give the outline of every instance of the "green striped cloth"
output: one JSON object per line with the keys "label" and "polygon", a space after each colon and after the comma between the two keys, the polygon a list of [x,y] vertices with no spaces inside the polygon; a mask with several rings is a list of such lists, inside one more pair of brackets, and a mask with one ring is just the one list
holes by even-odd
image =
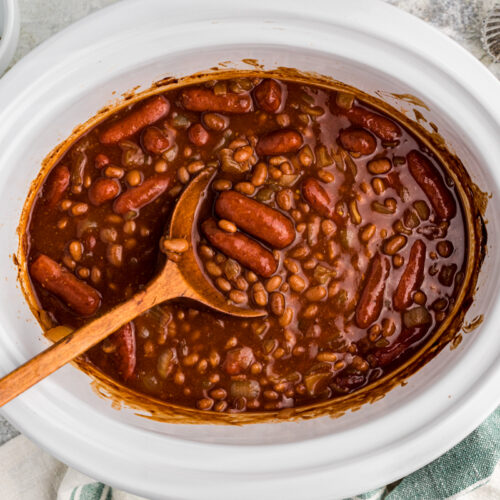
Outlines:
{"label": "green striped cloth", "polygon": [[[500,408],[498,408],[487,420],[460,443],[445,454],[421,469],[398,481],[387,486],[355,497],[356,500],[440,500],[456,498],[488,482],[500,460]],[[123,492],[116,492],[101,483],[95,482],[78,473],[76,477],[88,480],[82,484],[71,485],[75,478],[69,470],[64,479],[58,492],[58,500],[131,500],[139,498]],[[500,491],[496,490],[488,498],[500,498]]]}
{"label": "green striped cloth", "polygon": [[66,497],[72,500],[113,500],[113,493],[111,488],[101,483],[94,482],[96,483],[84,484],[79,486],[73,489],[69,497]]}
{"label": "green striped cloth", "polygon": [[[429,464],[404,478],[383,488],[366,493],[355,498],[361,500],[442,500],[457,497],[487,483],[491,477],[497,465],[500,461],[500,408],[498,408],[488,419],[456,446],[440,457]],[[499,492],[496,498],[500,498]]]}

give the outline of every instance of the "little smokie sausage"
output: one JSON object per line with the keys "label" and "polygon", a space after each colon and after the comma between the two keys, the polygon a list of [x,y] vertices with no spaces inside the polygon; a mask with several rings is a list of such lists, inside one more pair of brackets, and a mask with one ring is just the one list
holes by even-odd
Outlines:
{"label": "little smokie sausage", "polygon": [[113,199],[120,194],[121,188],[119,181],[117,179],[99,178],[93,182],[88,191],[88,197],[90,202],[95,206],[99,206],[108,201]]}
{"label": "little smokie sausage", "polygon": [[172,176],[169,172],[165,174],[157,174],[147,179],[139,186],[129,189],[120,195],[114,203],[113,210],[118,214],[123,215],[130,211],[136,211],[152,202],[167,190],[172,180]]}
{"label": "little smokie sausage", "polygon": [[169,138],[157,127],[149,127],[144,130],[142,141],[145,149],[154,154],[160,154],[166,150],[169,146]]}
{"label": "little smokie sausage", "polygon": [[382,310],[386,281],[389,274],[390,266],[389,259],[378,253],[372,259],[369,266],[361,296],[356,309],[355,319],[357,324],[360,328],[368,328],[371,324],[377,320]]}
{"label": "little smokie sausage", "polygon": [[407,265],[401,277],[398,285],[393,296],[393,305],[396,310],[401,311],[408,308],[412,303],[412,295],[422,284],[424,277],[424,268],[426,256],[426,247],[422,240],[416,240],[412,246]]}
{"label": "little smokie sausage", "polygon": [[343,148],[351,152],[366,155],[372,154],[376,148],[376,141],[372,134],[371,134],[365,130],[351,127],[347,129],[341,130],[339,136],[339,140]]}
{"label": "little smokie sausage", "polygon": [[282,104],[282,89],[279,83],[271,79],[265,79],[255,88],[254,93],[255,98],[259,107],[264,110],[270,113],[278,113]]}
{"label": "little smokie sausage", "polygon": [[41,286],[57,296],[72,309],[79,314],[83,316],[89,316],[95,313],[101,305],[101,298],[99,292],[80,279],[46,255],[41,254],[30,264],[30,271],[31,275]]}
{"label": "little smokie sausage", "polygon": [[255,241],[243,234],[238,232],[234,233],[228,233],[218,228],[215,219],[211,218],[203,222],[202,229],[209,242],[215,247],[228,256],[236,260],[241,264],[263,277],[269,277],[277,270],[277,264],[271,252],[270,252]]}
{"label": "little smokie sausage", "polygon": [[330,197],[319,181],[311,177],[309,177],[302,182],[302,193],[305,199],[312,208],[320,215],[327,218],[332,218],[334,214],[334,210],[331,204]]}
{"label": "little smokie sausage", "polygon": [[136,350],[135,327],[133,322],[129,322],[112,335],[112,340],[116,346],[116,354],[118,366],[118,371],[124,380],[128,380],[134,373],[136,365]]}
{"label": "little smokie sausage", "polygon": [[263,136],[259,138],[256,148],[256,153],[262,156],[273,155],[277,155],[295,152],[302,146],[303,140],[300,133],[291,129],[281,129]]}
{"label": "little smokie sausage", "polygon": [[376,136],[385,141],[393,141],[397,139],[401,136],[401,129],[393,122],[389,119],[364,108],[357,106],[353,106],[348,109],[341,109],[335,105],[331,107],[336,114],[341,114],[347,117],[351,123],[353,125],[366,128],[376,135]]}
{"label": "little smokie sausage", "polygon": [[164,96],[156,96],[149,99],[137,108],[117,121],[111,124],[100,133],[99,138],[100,142],[104,144],[115,144],[122,140],[131,136],[143,128],[154,123],[168,114],[170,107],[169,101]]}
{"label": "little smokie sausage", "polygon": [[210,137],[209,132],[205,129],[201,123],[197,123],[190,126],[188,130],[188,137],[191,143],[197,146],[203,146],[209,141]]}
{"label": "little smokie sausage", "polygon": [[452,219],[456,214],[456,204],[452,195],[446,186],[441,176],[436,168],[430,161],[430,160],[417,150],[413,150],[408,153],[407,157],[408,167],[412,175],[430,201],[435,211],[439,218],[446,220]]}
{"label": "little smokie sausage", "polygon": [[215,210],[218,216],[231,221],[236,224],[239,228],[276,248],[282,249],[292,243],[295,237],[295,231],[293,222],[278,211],[254,200],[235,191],[224,191],[218,198],[215,204]]}
{"label": "little smokie sausage", "polygon": [[394,361],[412,345],[421,340],[425,335],[429,329],[429,325],[420,326],[411,328],[404,328],[403,330],[394,343],[386,347],[377,349],[369,356],[376,359],[376,365],[384,367]]}
{"label": "little smokie sausage", "polygon": [[94,162],[95,166],[97,169],[101,169],[110,164],[110,160],[108,156],[102,153],[98,153],[95,157]]}
{"label": "little smokie sausage", "polygon": [[246,94],[242,94],[228,93],[219,95],[215,94],[212,90],[203,88],[189,88],[181,91],[180,97],[180,101],[183,107],[190,111],[204,112],[206,111],[228,113],[246,113],[252,111],[252,100],[250,95]]}
{"label": "little smokie sausage", "polygon": [[50,173],[44,192],[44,198],[48,207],[52,208],[56,206],[69,186],[71,174],[67,166],[63,165],[59,165]]}

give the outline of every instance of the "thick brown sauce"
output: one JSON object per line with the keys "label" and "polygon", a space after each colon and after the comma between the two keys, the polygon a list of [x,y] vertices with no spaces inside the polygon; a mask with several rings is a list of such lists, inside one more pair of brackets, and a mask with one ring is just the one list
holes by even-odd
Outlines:
{"label": "thick brown sauce", "polygon": [[[428,220],[420,218],[416,227],[406,229],[407,242],[398,253],[404,265],[392,263],[384,294],[384,307],[376,322],[381,332],[358,327],[354,318],[370,260],[393,233],[393,224],[405,217],[416,200],[430,202],[409,172],[405,160],[408,151],[419,149],[437,166],[437,160],[404,128],[396,144],[377,140],[376,151],[366,156],[354,157],[338,149],[338,132],[350,126],[349,119],[334,113],[335,92],[316,87],[286,81],[286,107],[277,115],[257,109],[253,113],[226,115],[231,133],[210,131],[211,139],[204,147],[193,146],[187,138],[186,127],[200,121],[200,113],[185,110],[179,103],[180,88],[166,93],[171,106],[167,117],[155,123],[178,147],[175,160],[166,154],[168,171],[176,171],[194,161],[210,162],[220,159],[220,150],[238,138],[264,135],[283,126],[283,115],[288,117],[286,127],[298,130],[316,158],[312,166],[302,166],[297,153],[285,154],[294,172],[284,185],[270,177],[250,195],[295,220],[296,238],[283,252],[299,264],[301,277],[311,286],[323,285],[328,294],[318,302],[290,290],[281,290],[294,319],[287,325],[272,313],[264,320],[248,321],[229,318],[178,304],[168,304],[135,320],[135,368],[125,385],[178,405],[226,411],[278,410],[338,397],[361,388],[397,368],[435,331],[455,302],[467,255],[467,237],[461,204],[449,178],[447,186],[458,208],[457,215],[444,225],[430,208]],[[64,200],[88,204],[85,214],[73,216],[66,211],[46,207],[43,188],[33,206],[28,229],[28,264],[41,253],[70,266],[69,241],[80,241],[84,252],[72,270],[102,293],[101,313],[129,297],[152,277],[158,261],[158,242],[180,187],[179,174],[168,190],[134,216],[135,230],[113,214],[111,201],[96,208],[88,203],[86,186],[78,193],[65,193]],[[424,334],[415,336],[393,360],[390,348],[401,344],[402,314],[393,309],[391,298],[408,261],[410,250],[416,239],[426,243],[425,279],[419,289],[425,294],[425,309],[429,315]],[[91,130],[69,149],[57,164],[69,166],[72,173],[84,162],[85,185],[90,187],[103,172],[94,166],[97,153],[106,154],[112,164],[129,171],[139,170],[144,181],[158,171],[159,156],[142,151],[144,162],[138,166],[124,165],[124,150],[134,146],[101,145],[97,137],[110,121],[118,120],[141,104],[133,104]],[[348,207],[355,199],[361,222],[351,212],[329,237],[323,229],[324,218],[304,202],[300,187],[305,177],[317,177],[320,161],[323,178],[319,179],[331,199]],[[112,339],[89,351],[89,359],[108,374],[123,382],[124,368],[120,346]],[[50,313],[53,323],[77,326],[87,320],[76,315],[61,300],[34,281],[34,289],[43,308]],[[366,161],[383,156],[392,162],[390,173],[398,173],[400,182],[387,183],[387,175],[371,175]],[[256,162],[242,174],[220,171],[219,179],[241,182],[251,181]],[[377,227],[376,235],[365,244],[359,239],[360,229],[370,222]],[[383,203],[389,198],[396,201],[394,213],[374,212],[373,202]],[[277,192],[284,190],[292,191],[292,206],[286,210],[277,202]],[[305,243],[317,262],[304,267],[305,258],[293,256]],[[122,245],[122,263],[110,263],[110,245]],[[379,195],[372,190],[373,177],[385,179],[387,188]],[[281,254],[276,274],[285,282],[290,276]],[[452,242],[452,253],[445,257],[438,255],[437,243]],[[143,145],[140,132],[126,139],[139,146]],[[213,261],[223,269],[227,264],[222,254]],[[92,280],[92,266],[100,270],[100,280]],[[314,315],[303,315],[310,305],[318,306]],[[307,109],[323,113],[305,119]],[[443,268],[453,270],[452,277],[443,277]],[[80,276],[81,268],[89,269],[89,277]],[[124,177],[120,181],[123,192],[128,187]],[[227,369],[234,357],[238,368]],[[442,298],[440,308],[430,306]],[[201,264],[213,259],[201,256]],[[213,209],[206,206],[205,215]]]}

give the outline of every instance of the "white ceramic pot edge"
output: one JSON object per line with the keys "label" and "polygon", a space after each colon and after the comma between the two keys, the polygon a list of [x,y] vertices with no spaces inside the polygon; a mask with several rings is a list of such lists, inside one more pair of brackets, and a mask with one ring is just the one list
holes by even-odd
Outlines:
{"label": "white ceramic pot edge", "polygon": [[[495,394],[494,389],[493,387],[489,387],[486,385],[478,388],[478,392],[477,395],[479,400],[479,395],[483,396],[484,398],[484,394]],[[119,477],[116,477],[112,480],[116,479],[116,483],[115,484],[119,485],[125,483],[123,482],[127,480],[127,478],[122,478],[121,481]],[[476,417],[473,423],[471,418],[468,422],[471,430],[472,426],[477,424],[476,419],[478,422],[480,417]],[[484,399],[480,402],[480,406],[483,410],[487,407],[484,403]],[[283,445],[283,452],[286,453],[286,448],[290,448],[286,445]],[[110,475],[106,475],[104,479],[109,481],[111,476]],[[255,488],[256,488],[256,485],[249,485],[250,489]],[[262,484],[268,484],[266,480],[262,479]],[[218,448],[222,451],[225,447],[213,447],[215,448],[213,449]],[[145,489],[142,493],[143,494],[148,494],[148,493]],[[206,447],[207,446],[201,445],[200,444],[200,448]],[[498,381],[498,372],[495,376]],[[463,429],[464,433],[468,431],[465,428]],[[311,478],[313,478],[314,474],[312,472],[311,474]],[[264,452],[265,451],[265,447],[263,447],[262,451]],[[229,451],[230,446],[229,448],[228,446],[226,451]],[[272,482],[271,477],[268,481]],[[33,403],[35,403],[36,398],[35,397]],[[298,446],[298,450],[302,447]],[[449,443],[447,443],[446,446],[449,446]],[[398,470],[395,466],[395,471]],[[493,389],[492,393],[489,391]],[[133,490],[135,488],[129,487]],[[25,395],[29,397],[29,394]],[[457,437],[458,440],[461,437]],[[252,455],[254,454],[250,453],[248,454]],[[82,468],[80,464],[79,468]],[[407,472],[403,472],[404,475]],[[181,490],[179,490],[179,493],[181,493]],[[88,472],[91,473],[90,469]],[[131,3],[135,3],[137,2],[133,2]],[[326,441],[325,439],[325,443],[326,445]],[[278,477],[275,479],[279,479]],[[297,477],[297,481],[299,480]],[[496,398],[498,395],[497,393]],[[477,61],[476,64],[478,64]],[[320,474],[320,472],[317,473]],[[22,404],[22,399],[21,402]],[[29,428],[28,431],[29,433]],[[146,434],[145,432],[144,435]],[[438,453],[440,452],[435,452]]]}

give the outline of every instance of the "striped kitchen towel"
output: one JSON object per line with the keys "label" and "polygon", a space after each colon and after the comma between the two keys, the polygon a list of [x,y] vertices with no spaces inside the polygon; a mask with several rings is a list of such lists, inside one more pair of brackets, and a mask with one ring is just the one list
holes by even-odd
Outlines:
{"label": "striped kitchen towel", "polygon": [[[354,497],[360,500],[439,500],[460,498],[464,500],[500,500],[500,407],[487,420],[460,443],[445,454],[428,465],[399,481],[376,490]],[[66,466],[40,449],[23,436],[19,436],[0,447],[0,499],[8,500],[145,500],[134,495],[113,489],[82,474]],[[261,498],[265,498],[264,490]]]}

